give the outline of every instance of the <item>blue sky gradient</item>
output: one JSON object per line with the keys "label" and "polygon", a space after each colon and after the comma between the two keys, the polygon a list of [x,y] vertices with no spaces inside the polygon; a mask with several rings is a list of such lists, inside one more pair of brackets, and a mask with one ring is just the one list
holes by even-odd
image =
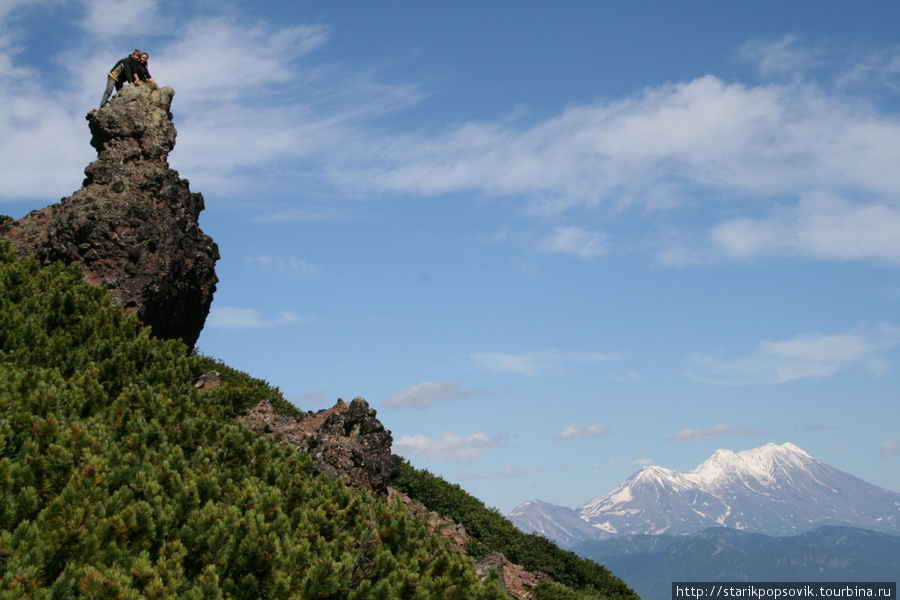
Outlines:
{"label": "blue sky gradient", "polygon": [[882,487],[900,492],[900,102],[900,4],[894,2],[616,3],[560,2],[227,2],[148,0],[2,0],[0,12],[0,212],[17,218],[75,192],[95,155],[84,115],[99,104],[108,69],[135,47],[148,52],[155,81],[176,89],[172,110],[179,136],[169,163],[207,200],[200,226],[220,244],[219,285],[198,349],[276,385],[298,406],[312,411],[358,395],[367,399],[394,435],[396,452],[460,485],[504,512],[531,498],[574,507],[606,493],[645,463],[689,471],[720,447],[736,450],[791,441],[819,459]]}

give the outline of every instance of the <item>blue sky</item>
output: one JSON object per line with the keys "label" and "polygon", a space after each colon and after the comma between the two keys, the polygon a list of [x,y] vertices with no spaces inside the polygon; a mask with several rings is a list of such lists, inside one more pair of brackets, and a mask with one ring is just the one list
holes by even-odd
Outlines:
{"label": "blue sky", "polygon": [[95,155],[84,115],[99,103],[108,69],[135,47],[148,52],[155,81],[173,87],[178,142],[168,161],[207,200],[200,226],[220,244],[219,285],[198,349],[276,385],[300,408],[314,410],[362,395],[394,434],[396,452],[460,485],[502,512],[532,498],[573,507],[604,494],[644,464],[689,471],[720,447],[740,450],[789,440],[832,466],[900,492],[900,70],[900,4],[829,2],[273,2],[0,0],[0,212],[17,218],[75,192]]}

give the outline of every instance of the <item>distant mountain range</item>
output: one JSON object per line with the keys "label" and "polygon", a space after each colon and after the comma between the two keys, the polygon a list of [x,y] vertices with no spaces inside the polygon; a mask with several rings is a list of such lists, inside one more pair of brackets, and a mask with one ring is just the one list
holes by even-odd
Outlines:
{"label": "distant mountain range", "polygon": [[807,532],[821,525],[850,526],[900,535],[900,494],[883,489],[824,464],[793,444],[772,444],[738,453],[720,449],[694,470],[684,473],[656,466],[644,467],[611,492],[574,509],[536,501],[522,503],[506,516],[522,531],[539,533],[567,548],[583,542],[627,535],[687,535],[711,527],[725,527],[768,535],[783,536]]}
{"label": "distant mountain range", "polygon": [[722,527],[709,528],[689,535],[626,535],[602,541],[585,542],[572,548],[576,553],[602,564],[628,583],[644,600],[668,600],[671,596],[671,582],[676,581],[764,582],[768,581],[849,582],[874,582],[895,581],[900,573],[900,536],[849,527],[822,526],[796,536],[774,537]]}

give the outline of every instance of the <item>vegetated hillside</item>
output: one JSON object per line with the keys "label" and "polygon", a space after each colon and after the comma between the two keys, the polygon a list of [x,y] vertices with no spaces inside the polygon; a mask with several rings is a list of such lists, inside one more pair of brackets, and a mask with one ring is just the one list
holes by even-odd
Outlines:
{"label": "vegetated hillside", "polygon": [[[7,244],[0,241],[0,598],[187,598],[418,598],[504,599],[495,579],[479,582],[471,558],[452,550],[448,543],[409,516],[401,503],[350,489],[337,479],[316,475],[309,455],[257,436],[236,419],[265,398],[282,414],[299,413],[274,387],[202,356],[190,356],[182,343],[155,339],[101,289],[87,284],[79,266],[41,268],[34,259],[19,259]],[[469,510],[479,502],[459,489],[452,498],[464,505],[462,521],[474,532],[476,556],[497,550],[574,588],[543,581],[534,592],[537,600],[593,598],[637,598],[624,584],[593,563],[566,553],[540,538],[518,550],[507,538],[508,530],[522,536],[495,511]],[[191,384],[193,377],[213,367],[222,374],[222,386],[200,394]],[[431,486],[405,486],[413,498],[428,505]],[[407,466],[405,482],[435,479]]]}
{"label": "vegetated hillside", "polygon": [[637,596],[622,580],[612,575],[608,569],[568,551],[563,550],[547,538],[534,534],[525,534],[518,529],[496,509],[487,508],[484,503],[468,494],[457,485],[449,483],[425,470],[417,470],[404,461],[400,477],[393,482],[393,486],[433,511],[464,525],[471,539],[467,552],[477,558],[493,552],[503,553],[509,560],[529,570],[544,571],[551,579],[579,592],[566,591],[572,594],[558,597],[573,598],[604,597],[617,600],[636,600]]}
{"label": "vegetated hillside", "polygon": [[306,454],[261,439],[232,418],[259,400],[260,384],[238,378],[200,397],[190,382],[204,360],[188,356],[183,343],[154,339],[100,289],[85,283],[79,266],[39,268],[33,259],[18,260],[7,244],[0,245],[0,598],[383,598],[503,598],[495,582],[479,583],[470,559],[450,551],[447,544],[399,508],[367,493],[355,493],[335,479],[312,476],[312,463]]}

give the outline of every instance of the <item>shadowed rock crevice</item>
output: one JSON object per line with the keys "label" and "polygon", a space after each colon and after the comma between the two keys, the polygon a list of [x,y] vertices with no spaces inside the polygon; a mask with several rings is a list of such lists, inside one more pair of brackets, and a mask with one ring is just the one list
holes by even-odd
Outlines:
{"label": "shadowed rock crevice", "polygon": [[115,300],[161,338],[182,340],[193,348],[206,320],[218,280],[213,269],[219,257],[217,244],[199,229],[198,218],[205,205],[201,194],[190,192],[189,182],[168,166],[167,155],[175,146],[176,133],[170,110],[174,89],[143,84],[124,87],[104,109],[93,110],[86,116],[92,135],[91,145],[98,151],[98,158],[85,168],[83,187],[58,203],[32,212],[17,221],[0,218],[0,236],[9,240],[20,254],[31,254],[46,265],[59,260],[66,264],[77,263],[83,267],[88,281],[109,290]]}

